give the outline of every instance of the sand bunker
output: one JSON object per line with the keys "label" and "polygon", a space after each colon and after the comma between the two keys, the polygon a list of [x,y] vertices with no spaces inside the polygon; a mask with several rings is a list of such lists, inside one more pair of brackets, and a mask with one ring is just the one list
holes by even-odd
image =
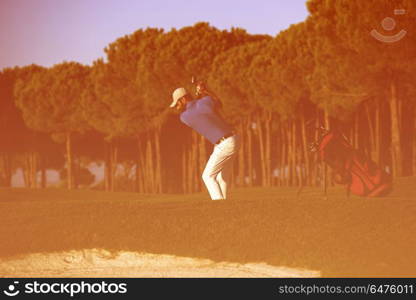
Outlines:
{"label": "sand bunker", "polygon": [[308,270],[272,266],[265,263],[253,263],[243,264],[224,262],[214,262],[210,260],[166,255],[129,252],[119,252],[115,254],[105,250],[91,249],[80,251],[72,251],[61,253],[33,254],[23,257],[5,260],[0,260],[0,276],[5,277],[228,277],[319,277],[321,272]]}

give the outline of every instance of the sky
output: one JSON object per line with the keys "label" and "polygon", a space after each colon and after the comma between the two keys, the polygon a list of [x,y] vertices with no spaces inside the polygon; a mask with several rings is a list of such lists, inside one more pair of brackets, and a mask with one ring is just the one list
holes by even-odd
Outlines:
{"label": "sky", "polygon": [[306,19],[308,13],[306,7],[306,0],[173,0],[20,0],[0,0],[0,70],[6,67],[29,65],[33,63],[48,67],[64,61],[77,61],[84,64],[90,64],[95,60],[104,56],[104,48],[119,37],[132,33],[141,28],[154,27],[168,29],[189,26],[201,21],[207,22],[220,29],[229,29],[234,26],[246,29],[250,33],[275,35],[280,31]]}

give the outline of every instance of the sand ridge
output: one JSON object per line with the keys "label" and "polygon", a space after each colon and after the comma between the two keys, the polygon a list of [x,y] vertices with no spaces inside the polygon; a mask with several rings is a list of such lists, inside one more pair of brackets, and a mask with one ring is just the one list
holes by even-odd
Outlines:
{"label": "sand ridge", "polygon": [[207,259],[194,258],[163,254],[156,254],[122,251],[115,253],[102,249],[87,249],[85,250],[75,250],[63,252],[32,254],[0,261],[0,277],[140,277],[153,278],[180,277],[184,278],[201,277],[223,277],[227,278],[238,277],[242,278],[289,277],[320,277],[319,271],[272,266],[262,262],[245,263],[217,262]]}

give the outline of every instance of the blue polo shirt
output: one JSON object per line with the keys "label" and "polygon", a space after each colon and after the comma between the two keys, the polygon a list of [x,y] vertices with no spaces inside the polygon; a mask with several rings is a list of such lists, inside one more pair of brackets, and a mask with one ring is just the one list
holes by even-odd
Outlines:
{"label": "blue polo shirt", "polygon": [[213,145],[221,138],[227,134],[232,133],[232,127],[225,122],[215,111],[215,104],[211,97],[207,96],[206,97],[188,102],[186,106],[186,110],[180,114],[180,120],[185,124],[193,129],[210,141]]}

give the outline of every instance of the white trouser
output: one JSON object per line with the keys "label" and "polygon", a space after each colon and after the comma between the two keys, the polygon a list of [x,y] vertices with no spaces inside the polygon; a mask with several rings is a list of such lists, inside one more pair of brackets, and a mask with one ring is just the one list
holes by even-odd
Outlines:
{"label": "white trouser", "polygon": [[232,170],[233,162],[236,154],[240,146],[240,140],[237,134],[227,138],[218,144],[215,145],[212,153],[203,172],[202,177],[212,200],[226,199],[227,193],[227,183],[229,182]]}

